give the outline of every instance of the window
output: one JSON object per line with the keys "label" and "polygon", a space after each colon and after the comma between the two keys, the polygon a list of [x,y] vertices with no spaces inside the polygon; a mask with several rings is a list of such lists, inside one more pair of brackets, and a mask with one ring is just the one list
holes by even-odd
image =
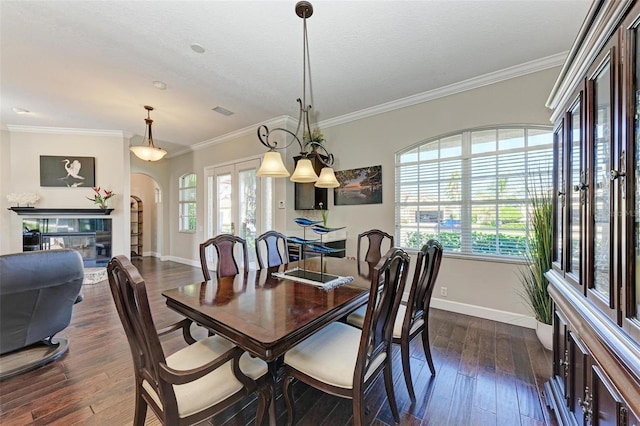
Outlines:
{"label": "window", "polygon": [[550,189],[553,158],[553,133],[551,127],[535,127],[530,126],[474,129],[427,141],[396,154],[396,240],[404,247],[418,249],[431,238],[436,238],[443,244],[445,251],[469,255],[519,257],[525,253],[529,234],[528,209],[530,205],[528,188]]}
{"label": "window", "polygon": [[193,172],[180,177],[179,182],[179,232],[196,232],[196,176]]}

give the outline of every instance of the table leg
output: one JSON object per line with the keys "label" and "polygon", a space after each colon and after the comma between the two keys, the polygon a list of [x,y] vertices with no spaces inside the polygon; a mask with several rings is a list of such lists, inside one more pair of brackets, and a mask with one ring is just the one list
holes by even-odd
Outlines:
{"label": "table leg", "polygon": [[269,422],[270,426],[276,426],[276,409],[277,389],[277,385],[281,378],[279,374],[279,371],[283,365],[283,355],[275,360],[267,362],[269,371],[268,373],[270,377],[269,383],[272,388],[272,396],[271,403],[269,409]]}

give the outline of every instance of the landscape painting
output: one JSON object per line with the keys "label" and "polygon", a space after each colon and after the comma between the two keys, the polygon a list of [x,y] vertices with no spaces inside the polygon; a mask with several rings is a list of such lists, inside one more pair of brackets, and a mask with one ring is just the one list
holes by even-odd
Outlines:
{"label": "landscape painting", "polygon": [[336,177],[340,184],[340,187],[334,189],[334,205],[382,204],[382,167],[379,165],[335,172]]}
{"label": "landscape painting", "polygon": [[57,156],[40,156],[40,186],[45,187],[95,187],[95,157]]}

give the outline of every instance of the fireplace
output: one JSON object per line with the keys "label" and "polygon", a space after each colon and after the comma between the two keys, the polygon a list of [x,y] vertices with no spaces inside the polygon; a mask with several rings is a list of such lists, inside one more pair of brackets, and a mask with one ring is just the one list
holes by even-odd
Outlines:
{"label": "fireplace", "polygon": [[51,218],[33,218],[23,219],[23,251],[48,250],[63,248],[70,248],[76,250],[81,254],[85,267],[106,266],[111,258],[112,236],[112,223],[110,218],[84,218],[55,217]]}

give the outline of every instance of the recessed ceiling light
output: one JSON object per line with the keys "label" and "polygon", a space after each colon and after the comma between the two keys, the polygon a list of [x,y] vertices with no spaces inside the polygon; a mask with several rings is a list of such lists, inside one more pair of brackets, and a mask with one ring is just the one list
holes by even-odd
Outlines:
{"label": "recessed ceiling light", "polygon": [[17,114],[26,114],[30,113],[30,111],[26,109],[18,107],[13,107],[12,110]]}
{"label": "recessed ceiling light", "polygon": [[212,109],[212,110],[220,114],[225,116],[229,116],[234,114],[235,113],[231,111],[219,106],[216,107]]}
{"label": "recessed ceiling light", "polygon": [[153,84],[153,86],[160,90],[166,90],[167,86],[167,84],[161,81],[154,81]]}
{"label": "recessed ceiling light", "polygon": [[190,46],[193,51],[201,54],[205,52],[205,48],[201,45],[197,43],[195,43]]}

